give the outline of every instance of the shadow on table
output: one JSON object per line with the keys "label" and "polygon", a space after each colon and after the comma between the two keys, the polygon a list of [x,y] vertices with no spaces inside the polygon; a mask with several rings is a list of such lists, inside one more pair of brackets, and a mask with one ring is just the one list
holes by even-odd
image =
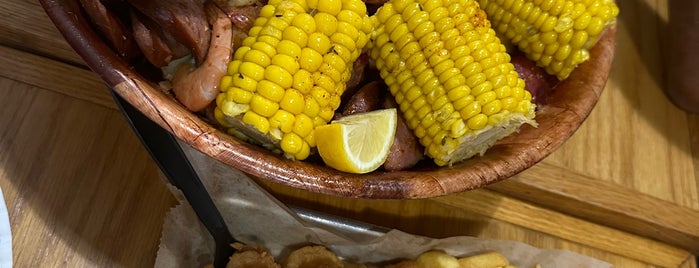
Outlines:
{"label": "shadow on table", "polygon": [[[642,117],[646,120],[660,133],[679,148],[686,150],[686,136],[683,135],[685,130],[675,131],[681,126],[685,126],[686,117],[684,112],[676,107],[670,102],[665,93],[666,79],[664,58],[674,51],[669,51],[667,42],[669,31],[669,22],[665,19],[646,1],[617,1],[620,11],[617,23],[619,27],[617,34],[616,62],[612,67],[610,82],[615,82],[620,85],[617,89],[621,91],[628,101]],[[626,65],[619,64],[620,59],[624,59],[624,63],[631,63]],[[684,1],[668,1],[677,4]],[[668,18],[672,18],[672,14],[669,14]],[[632,60],[639,60],[638,64]]]}
{"label": "shadow on table", "polygon": [[15,264],[20,267],[73,266],[97,266],[152,267],[159,242],[162,219],[174,200],[158,175],[155,165],[118,112],[64,96],[16,83],[9,86],[0,86],[0,105],[10,108],[0,115],[0,124],[5,128],[0,131],[0,173],[7,200],[14,240],[13,245]]}

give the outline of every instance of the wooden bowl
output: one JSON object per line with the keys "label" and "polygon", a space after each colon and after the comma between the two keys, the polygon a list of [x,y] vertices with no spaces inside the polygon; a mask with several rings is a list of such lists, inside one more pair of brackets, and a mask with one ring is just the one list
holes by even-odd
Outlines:
{"label": "wooden bowl", "polygon": [[217,129],[186,109],[170,96],[162,92],[157,86],[137,73],[114,53],[100,38],[83,15],[78,0],[41,0],[42,5],[56,26],[68,42],[85,61],[89,67],[120,95],[148,117],[173,134],[197,149],[215,159],[259,178],[314,192],[347,197],[400,199],[433,197],[475,189],[510,177],[541,161],[572,135],[586,118],[598,100],[606,84],[614,54],[616,29],[612,27],[606,30],[601,39],[591,51],[591,59],[580,66],[565,80],[561,82],[544,105],[538,111],[536,117],[538,128],[525,125],[516,133],[500,141],[483,155],[448,167],[423,167],[397,172],[377,171],[361,175],[344,173],[325,166],[309,162],[289,160],[265,150],[232,137]]}

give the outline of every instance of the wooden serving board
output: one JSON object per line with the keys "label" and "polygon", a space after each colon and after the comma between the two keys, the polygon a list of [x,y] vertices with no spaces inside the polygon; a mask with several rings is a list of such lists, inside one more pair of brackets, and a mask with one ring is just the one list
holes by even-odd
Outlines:
{"label": "wooden serving board", "polygon": [[[515,204],[530,204],[557,211],[559,215],[570,217],[569,224],[585,224],[573,219],[579,219],[670,244],[699,254],[699,117],[685,113],[672,105],[665,97],[662,90],[664,83],[661,52],[663,47],[661,35],[667,15],[667,0],[645,1],[618,1],[621,12],[618,20],[616,57],[606,89],[592,113],[572,138],[542,162],[514,177],[483,190],[450,195],[429,200],[430,203],[472,211],[506,222],[516,221],[514,209],[499,207],[512,204],[496,200],[520,200]],[[83,69],[82,62],[70,49],[43,13],[38,3],[18,0],[10,0],[3,3],[4,16],[0,16],[0,44],[4,45],[0,53],[0,66],[14,66],[2,69],[1,75],[10,79],[22,80],[35,86],[49,89],[103,106],[113,108],[113,103],[106,90],[95,92],[94,87],[101,85],[100,80],[88,72],[73,72],[76,66]],[[45,72],[74,74],[80,82],[67,82],[59,76],[42,76]],[[297,191],[273,187],[276,193],[282,195]],[[549,219],[542,218],[542,222],[532,225],[551,231],[545,224]],[[317,198],[301,191],[296,198]],[[14,61],[16,55],[24,55],[31,60]],[[682,257],[676,257],[671,262],[676,265]],[[51,64],[55,59],[68,64]],[[317,201],[327,204],[340,201]],[[655,263],[664,266],[672,263]],[[575,233],[574,229],[565,233]],[[568,237],[572,240],[580,237]]]}

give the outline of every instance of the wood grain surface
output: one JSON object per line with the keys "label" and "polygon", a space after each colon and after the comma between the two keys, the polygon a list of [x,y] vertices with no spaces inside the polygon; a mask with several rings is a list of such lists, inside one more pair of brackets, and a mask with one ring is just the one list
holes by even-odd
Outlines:
{"label": "wood grain surface", "polygon": [[[157,169],[119,112],[113,109],[65,94],[73,92],[70,87],[98,81],[88,71],[65,65],[49,64],[30,55],[2,47],[0,54],[1,59],[17,59],[32,67],[10,74],[5,67],[0,75],[0,126],[0,183],[8,209],[13,237],[14,262],[17,267],[104,267],[111,266],[138,267],[153,261],[153,255],[158,245],[163,216],[174,200],[158,175]],[[62,82],[52,86],[48,89],[30,84],[41,66],[43,77]],[[106,91],[101,83],[96,83],[91,92]]]}
{"label": "wood grain surface", "polygon": [[84,62],[65,41],[45,13],[38,1],[14,0],[3,0],[0,10],[0,41],[5,46],[14,48],[66,62],[84,65]]}
{"label": "wood grain surface", "polygon": [[[374,200],[342,198],[312,193],[266,182],[264,186],[285,202],[410,232],[438,237],[465,235],[517,240],[539,247],[565,249],[595,257],[621,267],[696,267],[697,230],[699,153],[699,117],[687,114],[671,105],[661,93],[662,80],[658,38],[664,17],[666,1],[619,1],[620,9],[617,55],[607,87],[589,118],[569,141],[541,163],[511,179],[481,190],[429,199],[409,200]],[[10,214],[15,267],[147,267],[153,265],[164,214],[175,202],[159,177],[156,168],[113,104],[102,81],[82,65],[45,16],[37,2],[10,0],[0,6],[0,169],[0,182]]]}

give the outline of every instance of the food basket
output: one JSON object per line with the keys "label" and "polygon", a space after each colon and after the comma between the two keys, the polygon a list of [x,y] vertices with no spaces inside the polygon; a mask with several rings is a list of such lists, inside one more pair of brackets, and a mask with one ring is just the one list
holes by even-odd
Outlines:
{"label": "food basket", "polygon": [[83,13],[78,0],[41,0],[42,5],[60,32],[91,69],[100,76],[109,87],[153,121],[181,140],[212,158],[260,179],[319,193],[346,197],[400,199],[432,197],[475,189],[510,177],[541,161],[569,138],[586,118],[597,102],[605,86],[613,58],[615,43],[615,27],[608,27],[591,51],[590,60],[579,66],[566,80],[562,81],[547,99],[546,104],[539,107],[536,114],[537,127],[525,125],[517,132],[498,142],[483,155],[450,166],[422,165],[403,171],[376,171],[366,174],[348,174],[313,162],[295,161],[235,138],[216,128],[185,108],[172,97],[163,92],[157,84],[120,59],[99,36]]}

